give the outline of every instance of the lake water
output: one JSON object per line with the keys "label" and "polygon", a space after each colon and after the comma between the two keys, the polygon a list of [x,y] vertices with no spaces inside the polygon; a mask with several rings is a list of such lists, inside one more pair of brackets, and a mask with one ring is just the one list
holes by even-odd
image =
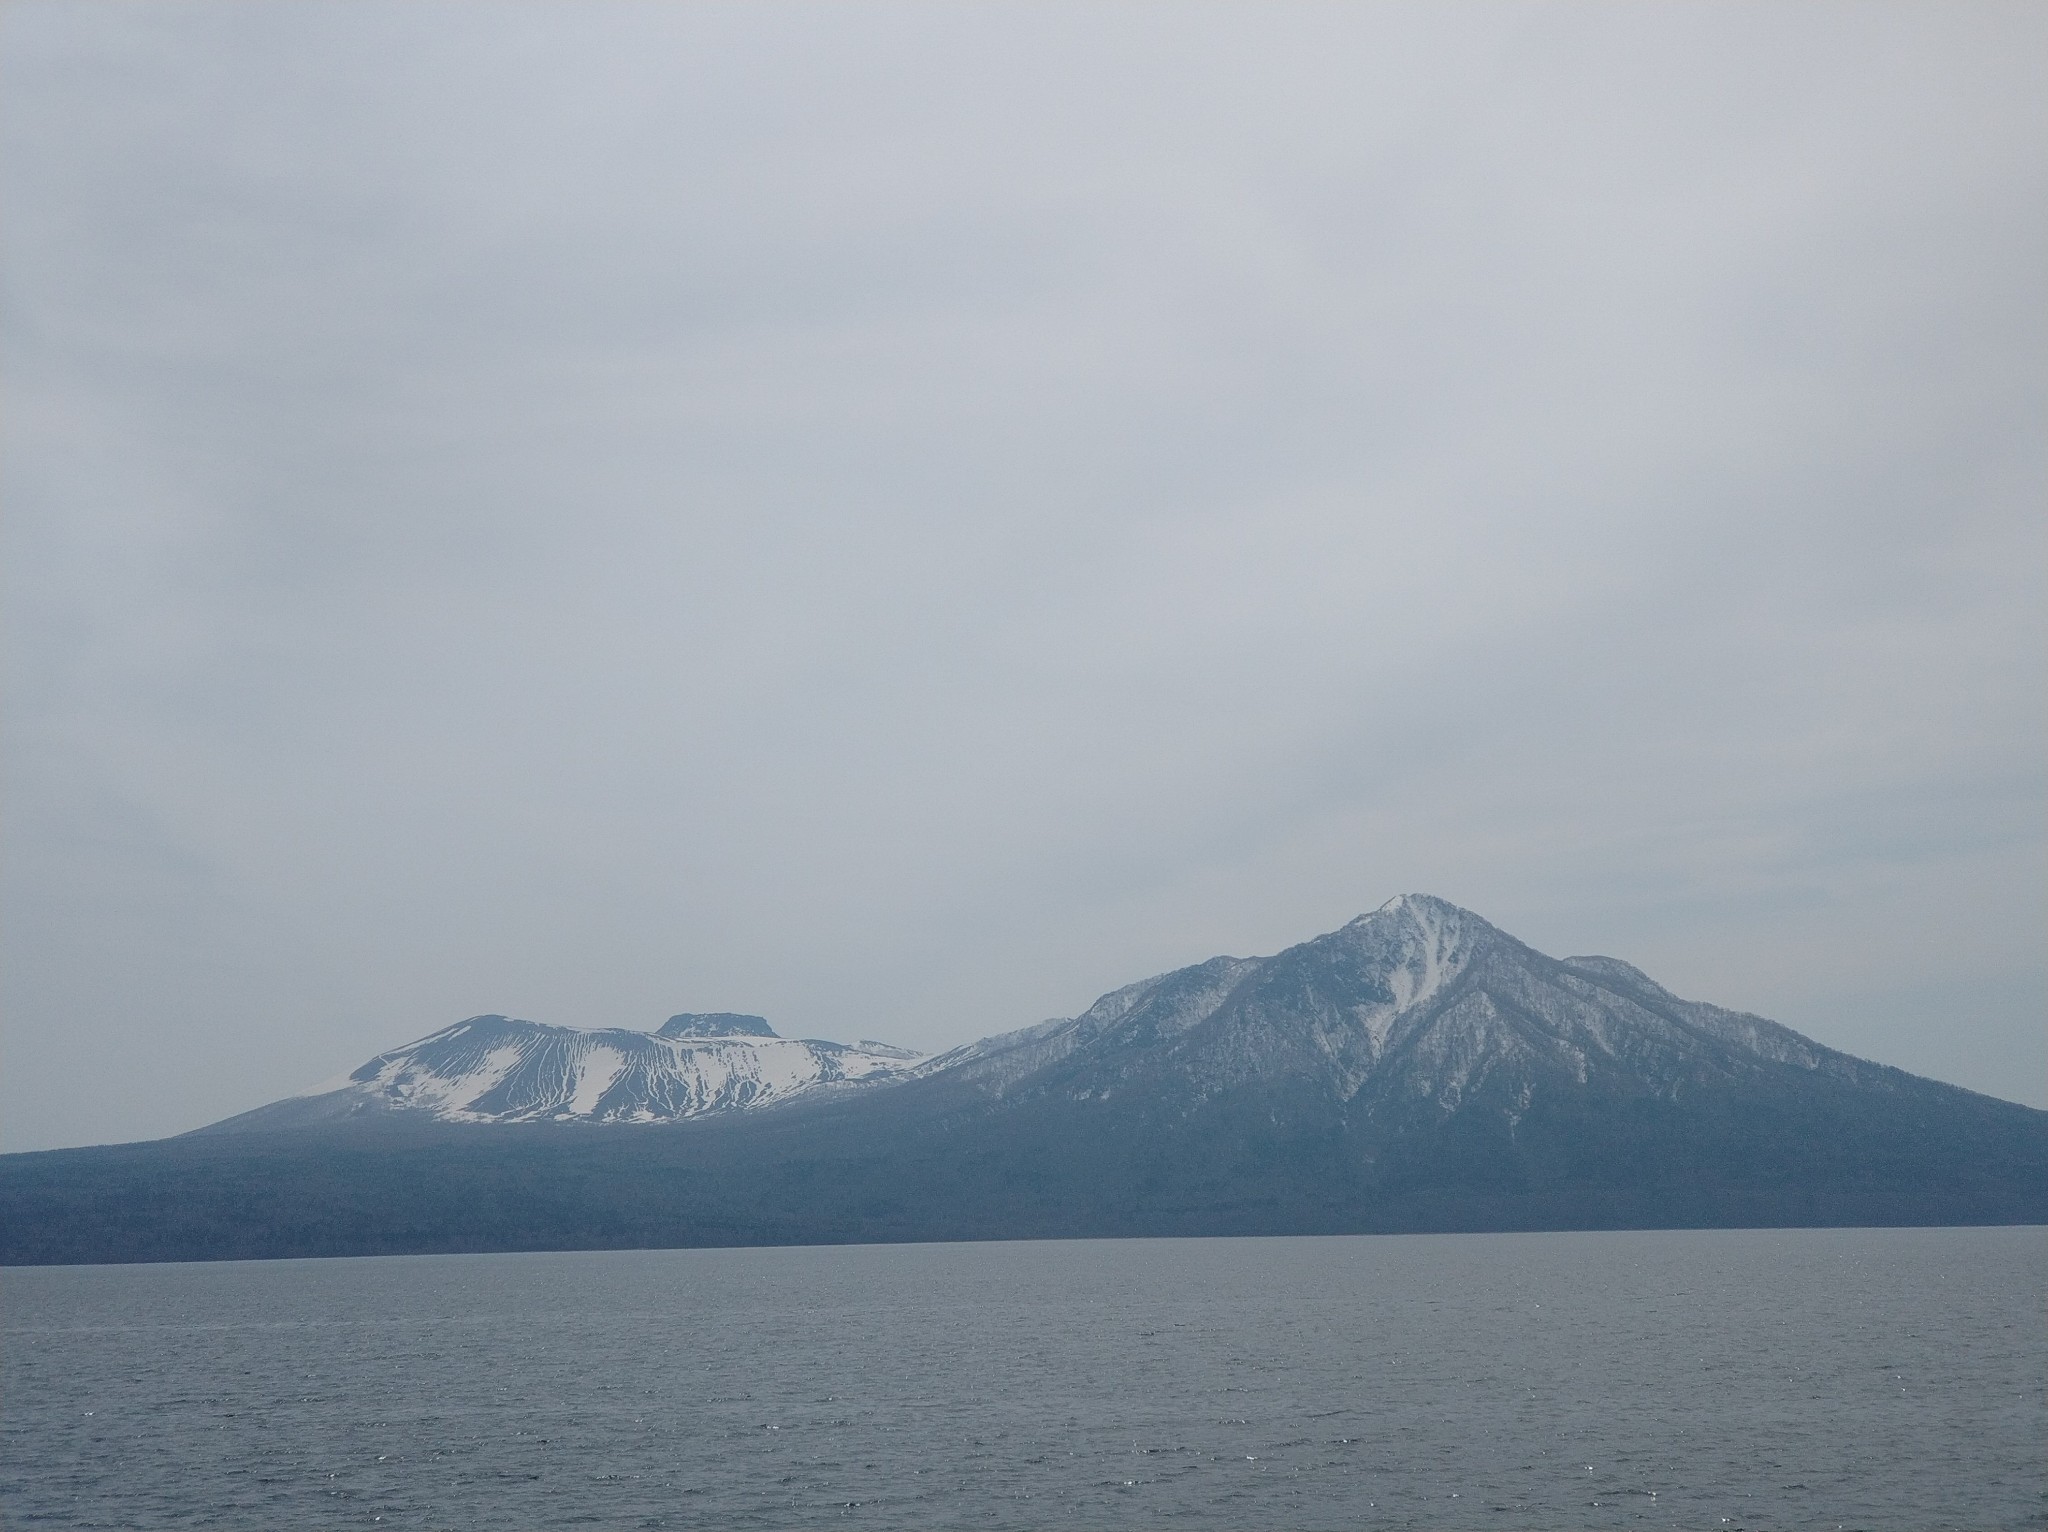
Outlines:
{"label": "lake water", "polygon": [[8,1528],[1100,1527],[1104,1528],[2037,1527],[2048,1525],[2048,1235],[2038,1229],[1772,1231],[1137,1241],[522,1255],[9,1270],[0,1274],[5,1330],[0,1517]]}

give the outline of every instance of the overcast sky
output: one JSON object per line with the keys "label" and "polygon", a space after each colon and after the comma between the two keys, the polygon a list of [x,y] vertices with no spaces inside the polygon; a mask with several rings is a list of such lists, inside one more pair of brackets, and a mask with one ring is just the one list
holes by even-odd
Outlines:
{"label": "overcast sky", "polygon": [[2048,1103],[2043,835],[2048,9],[2036,4],[1283,5],[139,4],[12,0],[0,13],[7,779],[0,1143],[16,1149],[162,1136],[262,1103],[474,1012],[647,1029],[679,1009],[759,1011],[785,1033],[936,1048],[1085,1007],[1102,990],[1213,954],[1274,952],[1408,890],[1445,895],[1546,951],[1625,956],[1683,994],[1765,1013],[1838,1047],[2018,1100]]}

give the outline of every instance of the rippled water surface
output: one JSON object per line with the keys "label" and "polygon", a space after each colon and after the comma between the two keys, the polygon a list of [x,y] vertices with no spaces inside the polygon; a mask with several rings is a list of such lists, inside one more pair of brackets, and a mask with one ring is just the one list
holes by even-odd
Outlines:
{"label": "rippled water surface", "polygon": [[1150,1527],[2040,1527],[2047,1524],[2048,1236],[2042,1230],[1778,1231],[1095,1242],[524,1255],[11,1270],[0,1274],[5,1321],[0,1514],[8,1528]]}

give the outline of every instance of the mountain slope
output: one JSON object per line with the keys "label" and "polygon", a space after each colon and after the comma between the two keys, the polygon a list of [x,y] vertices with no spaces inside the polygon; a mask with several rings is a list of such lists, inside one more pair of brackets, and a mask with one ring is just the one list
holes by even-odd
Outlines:
{"label": "mountain slope", "polygon": [[469,1124],[532,1122],[650,1124],[783,1103],[813,1091],[906,1078],[920,1059],[915,1053],[868,1041],[853,1047],[823,1040],[783,1040],[759,1017],[722,1013],[672,1016],[656,1033],[555,1026],[492,1015],[476,1016],[379,1056],[346,1076],[201,1131],[248,1132],[405,1115]]}
{"label": "mountain slope", "polygon": [[1058,1187],[1070,1208],[1127,1228],[1296,1229],[1603,1226],[1629,1224],[2002,1221],[2048,1219],[2048,1115],[1845,1055],[1764,1019],[1677,997],[1625,962],[1605,957],[1549,958],[1445,900],[1411,895],[1271,958],[1218,958],[1109,993],[1079,1017],[989,1039],[927,1062],[922,1079],[888,1093],[875,1107],[933,1118],[960,1156],[1001,1166],[1008,1183]]}
{"label": "mountain slope", "polygon": [[1325,935],[1265,959],[1218,958],[1111,992],[1080,1016],[977,1042],[924,1062],[920,1075],[948,1073],[1007,1100],[1049,1095],[1085,1100],[1138,1090],[1178,1100],[1186,1109],[1233,1088],[1275,1083],[1365,1110],[1424,1100],[1446,1114],[1483,1099],[1512,1115],[1542,1090],[1617,1088],[1675,1098],[1682,1090],[1752,1080],[1786,1067],[1881,1091],[1912,1078],[1829,1049],[1767,1020],[1679,999],[1625,962],[1604,957],[1548,958],[1446,900],[1408,894]]}
{"label": "mountain slope", "polygon": [[[1760,1018],[1681,998],[1612,957],[1549,958],[1444,900],[1405,895],[1337,930],[1267,958],[1217,958],[1108,993],[1086,1011],[920,1060],[870,1046],[816,1057],[817,1076],[777,1097],[766,1070],[708,1063],[723,1050],[789,1047],[751,1018],[688,1018],[673,1024],[697,1071],[686,1090],[609,1059],[572,1077],[566,1031],[484,1017],[372,1061],[345,1088],[162,1143],[0,1158],[0,1262],[172,1259],[383,1252],[1050,1237],[1846,1224],[2048,1223],[2048,1114],[1847,1056]],[[658,1059],[659,1035],[585,1033],[573,1047]],[[510,1029],[528,1043],[517,1070],[489,1063]]]}

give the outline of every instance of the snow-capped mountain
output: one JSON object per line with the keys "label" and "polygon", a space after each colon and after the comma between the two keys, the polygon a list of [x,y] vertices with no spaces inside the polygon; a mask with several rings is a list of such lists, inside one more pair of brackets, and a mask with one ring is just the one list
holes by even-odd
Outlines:
{"label": "snow-capped mountain", "polygon": [[1549,958],[1448,901],[1412,894],[1269,958],[1215,958],[1110,992],[1083,1012],[924,1058],[896,1048],[779,1039],[759,1017],[680,1015],[653,1034],[476,1017],[370,1061],[346,1078],[173,1141],[0,1157],[0,1262],[218,1259],[294,1255],[926,1240],[1539,1229],[2048,1222],[2048,1113],[1847,1056],[1766,1020],[1679,998],[1627,963],[1608,957]]}
{"label": "snow-capped mountain", "polygon": [[1390,1102],[1428,1103],[1443,1113],[1483,1099],[1512,1116],[1545,1088],[1617,1088],[1671,1098],[1684,1089],[1790,1068],[1883,1088],[1910,1077],[1824,1047],[1768,1020],[1676,997],[1631,965],[1610,957],[1547,958],[1465,909],[1429,895],[1404,895],[1332,932],[1266,958],[1220,957],[1113,991],[1081,1014],[976,1042],[924,1062],[920,1075],[948,1074],[1003,1099],[1046,1095],[1098,1101],[1134,1091],[1190,1106],[1234,1088],[1279,1084],[1362,1108]]}
{"label": "snow-capped mountain", "polygon": [[1619,1092],[1663,1097],[1788,1069],[1886,1090],[1911,1077],[1838,1053],[1767,1020],[1676,997],[1626,962],[1606,957],[1547,958],[1470,911],[1429,895],[1402,895],[1332,932],[1265,958],[1218,957],[1109,992],[1077,1017],[1052,1020],[928,1057],[883,1044],[780,1039],[762,1018],[728,1013],[676,1015],[654,1033],[550,1025],[492,1015],[476,1016],[372,1059],[351,1073],[217,1126],[240,1130],[398,1116],[462,1123],[660,1123],[759,1108],[862,1086],[921,1085],[973,1092],[1001,1111],[1042,1099],[1144,1106],[1150,1117],[1186,1117],[1214,1098],[1258,1090],[1335,1103],[1349,1117],[1426,1106],[1440,1114],[1481,1109],[1517,1121],[1543,1092]]}
{"label": "snow-capped mountain", "polygon": [[922,1056],[871,1040],[853,1046],[813,1039],[781,1039],[761,1017],[728,1013],[674,1015],[653,1033],[616,1028],[586,1029],[487,1015],[475,1016],[383,1054],[354,1071],[230,1122],[237,1127],[275,1127],[389,1113],[413,1114],[448,1122],[475,1123],[537,1122],[654,1123],[775,1104],[821,1090],[907,1078]]}

